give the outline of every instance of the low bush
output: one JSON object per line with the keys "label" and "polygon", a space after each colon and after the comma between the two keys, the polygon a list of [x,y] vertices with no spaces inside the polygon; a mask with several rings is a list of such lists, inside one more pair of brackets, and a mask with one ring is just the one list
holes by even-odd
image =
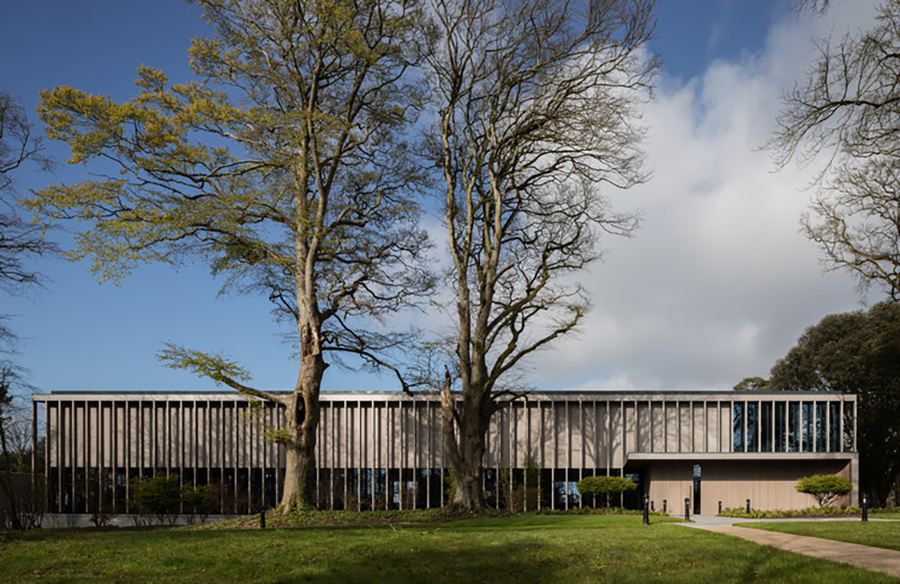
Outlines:
{"label": "low bush", "polygon": [[[577,507],[566,510],[562,509],[541,509],[535,513],[539,515],[605,515],[639,516],[643,514],[643,510],[628,509],[617,507],[591,508],[592,507]],[[648,515],[662,517],[669,517],[668,513],[660,511],[650,511]]]}
{"label": "low bush", "polygon": [[137,479],[132,481],[131,486],[132,500],[140,515],[155,515],[160,525],[164,524],[168,518],[170,523],[174,523],[174,519],[179,510],[181,499],[181,492],[178,475],[158,475],[148,479],[142,480]]}
{"label": "low bush", "polygon": [[749,514],[744,507],[732,508],[723,509],[717,516],[754,519],[810,518],[833,517],[855,517],[861,515],[861,508],[857,505],[843,508],[823,507],[812,507],[795,510],[765,510],[751,509]]}
{"label": "low bush", "polygon": [[838,498],[851,492],[853,487],[851,482],[847,479],[839,475],[817,475],[819,474],[800,478],[797,482],[795,488],[798,492],[812,495],[816,500],[821,508],[830,507]]}
{"label": "low bush", "polygon": [[610,508],[612,496],[636,489],[637,485],[629,479],[621,477],[601,476],[585,477],[576,483],[576,487],[579,493],[583,496],[599,497],[601,501],[605,501],[605,506]]}

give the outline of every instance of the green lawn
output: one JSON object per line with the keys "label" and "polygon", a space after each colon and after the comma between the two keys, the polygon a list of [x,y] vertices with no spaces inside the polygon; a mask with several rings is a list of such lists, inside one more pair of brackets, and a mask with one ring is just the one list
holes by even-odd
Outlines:
{"label": "green lawn", "polygon": [[[867,522],[857,521],[797,522],[779,522],[743,524],[743,526],[780,532],[821,538],[870,546],[896,550],[900,551],[900,521],[876,521]],[[886,516],[878,515],[879,519]]]}
{"label": "green lawn", "polygon": [[462,582],[466,584],[485,582],[748,582],[894,582],[898,580],[839,564],[812,559],[718,534],[660,522],[644,527],[639,516],[527,516],[469,520],[429,526],[339,527],[257,530],[115,532],[45,531],[0,534],[0,571],[3,581],[154,581],[177,582],[209,581],[276,582]]}

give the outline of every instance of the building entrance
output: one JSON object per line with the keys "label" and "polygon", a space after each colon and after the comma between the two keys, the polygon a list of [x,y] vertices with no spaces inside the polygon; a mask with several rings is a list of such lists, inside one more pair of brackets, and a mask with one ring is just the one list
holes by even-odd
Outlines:
{"label": "building entrance", "polygon": [[698,464],[693,464],[693,513],[698,516],[701,512],[701,466]]}

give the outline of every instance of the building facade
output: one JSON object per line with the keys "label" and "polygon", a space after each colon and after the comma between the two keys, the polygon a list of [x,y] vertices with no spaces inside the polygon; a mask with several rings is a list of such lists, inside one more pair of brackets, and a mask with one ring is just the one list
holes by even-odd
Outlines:
{"label": "building facade", "polygon": [[[714,515],[720,508],[744,507],[749,498],[753,509],[789,509],[813,505],[812,497],[795,492],[796,479],[813,474],[840,474],[851,480],[855,490],[842,502],[856,505],[858,486],[856,396],[827,393],[747,392],[598,392],[533,392],[496,413],[490,425],[485,460],[485,485],[489,505],[565,509],[595,503],[581,499],[575,486],[579,479],[594,475],[628,476],[640,487],[616,503],[637,509],[645,492],[653,508],[681,514],[686,503],[695,514]],[[184,393],[55,392],[33,396],[35,441],[45,438],[48,511],[62,513],[91,513],[108,504],[128,513],[132,480],[162,474],[177,475],[180,484],[213,485],[222,513],[247,513],[279,503],[285,462],[283,450],[265,437],[283,425],[283,412],[272,403],[253,402],[234,392]],[[320,509],[377,509],[438,507],[448,502],[448,465],[443,452],[439,398],[435,395],[392,392],[323,392],[317,449],[317,499]]]}

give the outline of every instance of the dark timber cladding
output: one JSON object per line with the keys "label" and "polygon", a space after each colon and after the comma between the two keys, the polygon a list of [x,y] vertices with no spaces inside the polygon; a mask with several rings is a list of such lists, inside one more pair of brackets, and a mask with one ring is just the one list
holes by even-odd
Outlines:
{"label": "dark timber cladding", "polygon": [[[594,475],[627,476],[639,484],[639,490],[615,503],[636,508],[644,492],[657,510],[690,499],[702,514],[714,514],[719,500],[726,507],[742,506],[747,498],[759,509],[806,507],[813,501],[792,489],[798,477],[816,473],[842,473],[857,486],[856,397],[830,393],[730,392],[535,392],[499,411],[491,421],[484,463],[486,496],[491,506],[567,508],[595,504],[580,497],[574,484],[581,478]],[[35,414],[43,403],[44,429],[33,436],[46,435],[46,472],[50,511],[65,513],[90,513],[105,505],[129,513],[131,481],[156,475],[177,475],[181,484],[213,484],[223,513],[246,513],[278,504],[285,463],[282,450],[265,436],[285,423],[282,410],[269,402],[251,402],[235,392],[185,393],[55,392],[33,396]],[[357,510],[436,507],[447,503],[447,466],[443,452],[439,398],[429,394],[408,395],[397,392],[323,392],[317,443],[317,501],[320,508]],[[856,489],[844,502],[856,503]]]}

